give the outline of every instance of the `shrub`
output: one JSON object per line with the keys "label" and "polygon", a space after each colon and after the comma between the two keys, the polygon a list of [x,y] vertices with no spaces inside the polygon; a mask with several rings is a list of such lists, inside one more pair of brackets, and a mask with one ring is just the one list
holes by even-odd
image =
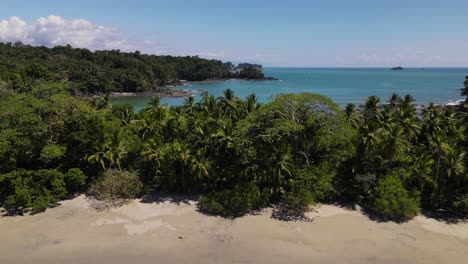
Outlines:
{"label": "shrub", "polygon": [[29,190],[25,188],[15,188],[13,192],[8,196],[6,198],[4,202],[3,201],[3,205],[7,210],[8,211],[17,211],[17,210],[29,208],[31,205],[31,199],[32,201],[30,190]]}
{"label": "shrub", "polygon": [[[333,185],[333,182],[336,174],[336,170],[327,162],[322,162],[317,166],[298,171],[298,174],[294,182],[295,183],[292,189],[296,192],[300,192],[304,194],[308,190],[310,194],[313,201],[323,201],[329,199],[337,193]],[[300,189],[304,187],[304,190]]]}
{"label": "shrub", "polygon": [[43,211],[52,203],[56,202],[67,195],[67,191],[65,188],[64,175],[57,170],[50,170],[44,169],[42,170],[33,171],[21,170],[13,171],[7,174],[0,175],[0,188],[1,192],[0,197],[0,202],[9,212],[20,211],[32,207],[33,211]]}
{"label": "shrub", "polygon": [[265,206],[267,205],[270,194],[269,189],[264,189],[261,194],[258,187],[254,183],[249,183],[236,187],[233,189],[227,189],[217,192],[212,193],[211,195],[202,197],[199,203],[200,208],[205,211],[213,214],[228,215],[237,215],[244,214],[255,208]]}
{"label": "shrub", "polygon": [[376,214],[386,219],[397,220],[402,220],[409,219],[417,215],[420,211],[420,205],[419,196],[416,192],[411,193],[405,189],[401,180],[397,175],[389,175],[380,180],[379,180],[370,197],[370,209]]}
{"label": "shrub", "polygon": [[49,170],[43,169],[41,170],[34,171],[33,176],[33,180],[31,183],[33,189],[41,193],[39,196],[47,196],[51,195],[53,197],[50,201],[55,202],[62,198],[63,198],[67,195],[67,191],[65,187],[64,176],[62,173],[55,169]]}
{"label": "shrub", "polygon": [[90,193],[98,199],[106,200],[119,199],[131,199],[136,198],[141,195],[143,189],[143,185],[136,173],[128,171],[108,170],[97,181],[90,189]]}
{"label": "shrub", "polygon": [[453,203],[453,207],[457,212],[458,213],[464,215],[468,215],[468,194],[464,194],[466,195],[462,195],[457,198],[456,199]]}
{"label": "shrub", "polygon": [[62,158],[65,154],[66,150],[66,147],[64,146],[52,144],[46,144],[41,151],[40,156],[40,160],[46,163],[50,162],[50,161]]}
{"label": "shrub", "polygon": [[80,169],[76,168],[71,168],[64,176],[64,180],[68,191],[76,191],[84,185],[86,181],[86,177],[82,171]]}
{"label": "shrub", "polygon": [[315,204],[319,201],[322,201],[331,198],[336,192],[333,186],[333,183],[336,172],[334,168],[327,162],[323,162],[316,166],[301,170],[298,170],[297,176],[294,181],[290,185],[290,191],[284,196],[283,205],[290,215],[302,215],[308,210],[309,206]]}
{"label": "shrub", "polygon": [[32,204],[32,211],[35,212],[40,212],[45,211],[46,208],[51,204],[54,199],[49,195],[51,194],[45,194],[47,195],[40,196],[36,198]]}
{"label": "shrub", "polygon": [[296,187],[294,190],[286,194],[284,201],[284,203],[287,209],[295,213],[296,214],[302,214],[307,211],[310,205],[315,204],[315,202],[313,194],[307,189],[303,187]]}

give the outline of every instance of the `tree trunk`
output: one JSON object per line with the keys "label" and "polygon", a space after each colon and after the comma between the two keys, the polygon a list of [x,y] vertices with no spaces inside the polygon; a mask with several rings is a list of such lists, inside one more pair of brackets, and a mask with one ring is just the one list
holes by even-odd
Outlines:
{"label": "tree trunk", "polygon": [[[436,173],[435,182],[436,185],[438,180],[439,175],[440,161],[441,157],[440,152],[438,156],[438,157]],[[434,187],[431,195],[431,207],[435,206],[434,205],[434,201],[436,193],[436,187]]]}
{"label": "tree trunk", "polygon": [[185,169],[183,164],[182,167],[182,192],[185,192]]}

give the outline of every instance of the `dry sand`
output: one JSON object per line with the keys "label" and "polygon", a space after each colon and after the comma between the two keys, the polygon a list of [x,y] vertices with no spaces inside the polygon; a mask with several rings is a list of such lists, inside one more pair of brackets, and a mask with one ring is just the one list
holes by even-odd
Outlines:
{"label": "dry sand", "polygon": [[41,214],[17,217],[0,217],[0,264],[29,263],[66,264],[174,263],[365,263],[468,263],[468,223],[451,225],[421,216],[405,224],[373,222],[358,211],[352,211],[325,204],[311,213],[309,217],[316,217],[313,222],[285,222],[271,218],[271,208],[256,215],[251,215],[233,220],[200,214],[196,210],[196,202],[190,200],[143,203],[138,201],[133,201],[121,207],[99,212],[90,208],[90,201],[83,196],[79,196]]}

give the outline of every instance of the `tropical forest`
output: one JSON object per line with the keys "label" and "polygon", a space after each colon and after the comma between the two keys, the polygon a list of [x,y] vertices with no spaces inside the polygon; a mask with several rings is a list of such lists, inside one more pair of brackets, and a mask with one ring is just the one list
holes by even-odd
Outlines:
{"label": "tropical forest", "polygon": [[[348,104],[344,109],[327,97],[314,93],[278,94],[268,103],[260,103],[255,93],[241,99],[230,89],[225,90],[223,96],[215,97],[206,92],[199,98],[187,97],[182,105],[165,105],[158,96],[150,99],[146,107],[137,113],[131,104],[114,104],[106,94],[110,92],[140,92],[159,88],[178,80],[198,81],[214,78],[232,78],[236,74],[220,61],[189,57],[156,56],[110,50],[93,52],[68,46],[36,47],[19,43],[2,43],[0,47],[0,205],[10,214],[39,213],[63,200],[82,193],[107,201],[140,198],[152,192],[199,195],[198,207],[203,213],[232,217],[242,216],[270,206],[280,206],[287,215],[302,216],[312,204],[325,203],[353,204],[362,207],[367,214],[381,220],[405,221],[421,213],[463,218],[468,215],[468,103],[450,106],[431,104],[417,106],[412,95],[389,94],[387,99],[370,95],[361,105]],[[461,92],[468,96],[468,76]],[[99,97],[77,96],[97,93]],[[250,73],[255,69],[249,66],[244,74]]]}

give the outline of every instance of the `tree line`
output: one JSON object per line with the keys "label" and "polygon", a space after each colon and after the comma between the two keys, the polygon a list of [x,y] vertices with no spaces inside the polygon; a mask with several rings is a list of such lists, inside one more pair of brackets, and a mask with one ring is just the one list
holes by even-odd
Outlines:
{"label": "tree line", "polygon": [[183,57],[150,55],[142,54],[138,51],[132,52],[122,52],[118,50],[100,50],[92,52],[87,49],[73,48],[69,45],[52,47],[26,45],[20,42],[14,43],[0,43],[0,86],[20,92],[29,92],[38,85],[52,83],[66,83],[72,93],[91,94],[103,94],[111,92],[140,92],[157,90],[167,85],[175,83],[179,80],[196,81],[201,81],[209,79],[238,78],[263,78],[261,70],[248,69],[244,73],[243,69],[238,72],[230,71],[228,67],[219,60],[202,59],[197,56],[187,56]]}
{"label": "tree line", "polygon": [[3,87],[0,92],[0,203],[9,213],[21,213],[28,210],[42,211],[52,204],[76,193],[87,192],[101,199],[134,198],[154,190],[172,193],[196,193],[202,195],[199,205],[202,211],[228,216],[244,214],[256,209],[279,203],[292,212],[302,214],[310,204],[339,200],[357,203],[369,212],[385,219],[398,220],[409,219],[424,209],[435,212],[444,211],[464,218],[468,213],[467,128],[468,105],[449,107],[430,104],[417,111],[413,97],[393,94],[384,103],[377,97],[371,96],[360,106],[349,105],[342,109],[327,97],[310,93],[277,95],[271,103],[261,105],[254,94],[239,99],[229,88],[218,98],[205,93],[199,101],[189,96],[181,106],[164,106],[158,97],[153,97],[142,111],[136,113],[131,105],[113,105],[106,96],[98,99],[79,99],[71,95],[69,83],[36,85],[26,93]]}

